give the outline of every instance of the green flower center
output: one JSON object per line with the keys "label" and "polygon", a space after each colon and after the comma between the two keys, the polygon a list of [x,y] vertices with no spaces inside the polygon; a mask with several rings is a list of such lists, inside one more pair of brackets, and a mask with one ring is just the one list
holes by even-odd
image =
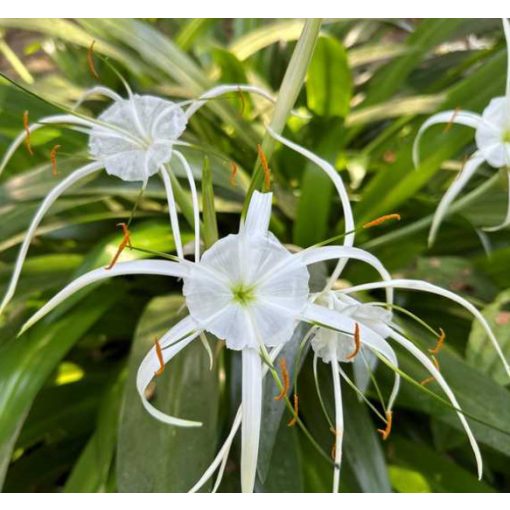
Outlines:
{"label": "green flower center", "polygon": [[506,130],[503,134],[503,135],[502,139],[503,143],[510,143],[510,130]]}
{"label": "green flower center", "polygon": [[235,285],[231,288],[232,293],[233,301],[244,306],[245,306],[251,303],[255,300],[255,286],[248,286],[243,283],[239,283]]}

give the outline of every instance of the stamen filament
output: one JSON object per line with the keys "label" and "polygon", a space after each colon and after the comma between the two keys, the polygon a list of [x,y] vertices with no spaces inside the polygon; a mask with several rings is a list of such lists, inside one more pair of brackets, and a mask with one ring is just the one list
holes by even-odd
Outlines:
{"label": "stamen filament", "polygon": [[25,146],[29,154],[32,156],[34,155],[31,144],[31,135],[29,127],[29,114],[28,110],[25,110],[23,116],[23,123],[24,129],[26,133],[25,140],[24,139]]}
{"label": "stamen filament", "polygon": [[270,169],[268,165],[267,158],[260,144],[257,144],[257,150],[264,174],[264,179],[263,192],[269,192],[271,185],[271,173]]}
{"label": "stamen filament", "polygon": [[55,178],[58,174],[57,167],[57,162],[56,158],[57,156],[57,152],[61,147],[61,145],[57,144],[51,149],[50,154],[50,159],[52,167],[52,174]]}
{"label": "stamen filament", "polygon": [[116,226],[121,226],[123,231],[123,238],[117,250],[117,251],[109,265],[104,269],[109,270],[113,268],[122,252],[126,247],[132,248],[131,239],[131,233],[128,229],[127,225],[124,223],[120,223]]}
{"label": "stamen filament", "polygon": [[94,60],[94,46],[96,42],[94,39],[88,49],[87,56],[87,60],[90,73],[95,79],[99,80],[100,78],[95,67]]}
{"label": "stamen filament", "polygon": [[156,353],[158,360],[160,364],[160,368],[155,372],[155,376],[161,376],[164,371],[165,367],[164,360],[161,347],[158,338],[155,338],[155,345]]}
{"label": "stamen filament", "polygon": [[299,402],[298,395],[294,392],[293,399],[293,403],[294,415],[292,419],[288,422],[288,426],[290,427],[294,426],[297,422],[298,418]]}
{"label": "stamen filament", "polygon": [[346,356],[346,360],[350,360],[354,358],[359,352],[361,347],[360,331],[359,324],[355,323],[354,337],[355,347],[353,351],[353,352]]}
{"label": "stamen filament", "polygon": [[390,214],[384,215],[363,225],[363,228],[366,229],[376,226],[377,226],[387,221],[392,220],[400,220],[401,218],[400,214],[396,213],[394,213]]}
{"label": "stamen filament", "polygon": [[440,351],[443,348],[446,337],[446,335],[443,329],[439,327],[440,334],[437,341],[436,346],[432,349],[428,349],[429,351],[432,355],[437,355]]}
{"label": "stamen filament", "polygon": [[387,420],[385,429],[377,429],[377,430],[381,435],[383,440],[387,440],[391,432],[393,419],[393,412],[391,411],[387,411],[386,414],[386,420]]}
{"label": "stamen filament", "polygon": [[283,385],[279,394],[273,398],[276,400],[281,400],[288,395],[288,391],[290,386],[290,380],[286,360],[284,357],[281,357],[279,361],[282,378]]}
{"label": "stamen filament", "polygon": [[236,187],[237,185],[237,176],[238,168],[235,162],[233,161],[231,161],[231,167],[230,184],[231,186]]}

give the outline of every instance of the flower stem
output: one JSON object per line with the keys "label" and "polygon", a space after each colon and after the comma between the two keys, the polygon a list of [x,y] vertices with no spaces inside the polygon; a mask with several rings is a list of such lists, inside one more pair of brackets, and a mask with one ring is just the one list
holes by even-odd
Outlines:
{"label": "flower stem", "polygon": [[[319,18],[315,19],[307,19],[288,66],[283,79],[275,106],[273,115],[270,125],[271,129],[280,135],[287,121],[288,116],[293,107],[304,82],[306,74],[320,30],[322,19]],[[248,205],[252,194],[260,185],[263,179],[263,171],[260,163],[260,159],[258,159],[255,166],[250,185],[243,208],[242,217],[244,218],[246,214]],[[261,145],[264,155],[269,159],[274,151],[275,140],[266,132]]]}

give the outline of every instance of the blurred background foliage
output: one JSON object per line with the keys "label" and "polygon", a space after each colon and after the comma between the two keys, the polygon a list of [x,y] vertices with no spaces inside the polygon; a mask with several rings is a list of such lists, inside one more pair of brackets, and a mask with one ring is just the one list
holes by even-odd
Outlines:
{"label": "blurred background foliage", "polygon": [[[58,200],[38,230],[15,298],[0,321],[0,478],[6,491],[185,491],[195,483],[226,435],[239,401],[240,371],[238,356],[211,342],[216,362],[211,372],[206,351],[198,344],[181,352],[158,382],[157,405],[177,415],[204,421],[203,429],[180,430],[155,422],[143,410],[133,385],[137,364],[151,343],[183,313],[179,282],[157,277],[120,277],[79,294],[19,339],[15,337],[23,321],[67,282],[87,270],[107,264],[122,238],[115,223],[129,218],[139,187],[102,174]],[[510,242],[508,231],[487,235],[479,227],[498,223],[504,215],[507,194],[503,179],[486,182],[495,171],[484,166],[444,224],[433,249],[426,242],[432,211],[473,147],[472,130],[460,127],[431,129],[423,140],[421,168],[413,170],[410,147],[419,126],[431,112],[458,107],[479,112],[493,96],[503,95],[506,72],[506,51],[499,19],[357,20],[325,20],[304,85],[284,134],[332,162],[348,186],[358,225],[386,213],[399,212],[403,220],[361,233],[356,244],[377,254],[395,275],[428,280],[458,292],[483,309],[510,359]],[[96,82],[87,67],[87,49],[95,39],[95,51],[111,58],[135,91],[175,98],[193,98],[217,83],[252,83],[277,92],[304,21],[300,20],[234,19],[0,19],[0,70],[38,95],[69,105]],[[466,412],[490,425],[471,421],[485,459],[484,479],[478,482],[468,442],[453,411],[405,381],[398,399],[392,435],[384,444],[375,430],[382,425],[347,387],[344,393],[346,425],[342,491],[459,492],[509,491],[510,487],[510,395],[507,381],[481,329],[457,306],[434,296],[398,291],[398,302],[447,334],[447,346],[441,354],[441,369]],[[199,180],[204,152],[210,157],[220,235],[235,231],[256,153],[273,108],[266,100],[234,94],[205,108],[193,120],[184,138],[202,149],[186,151]],[[50,126],[33,134],[34,157],[19,149],[0,180],[0,293],[4,292],[23,233],[43,196],[85,157],[86,137]],[[274,176],[275,205],[272,229],[283,242],[306,247],[342,231],[341,207],[329,179],[302,158],[279,145],[270,161]],[[333,470],[297,429],[287,427],[287,412],[270,401],[267,406],[256,489],[268,492],[330,491]],[[151,180],[132,225],[134,244],[170,253],[174,247],[169,227],[164,191],[158,180]],[[0,78],[0,153],[22,128],[23,111],[28,110],[32,121],[55,110]],[[307,358],[299,376],[301,417],[326,452],[334,441],[315,394],[311,363]],[[220,491],[239,491],[239,445],[234,446]],[[342,277],[357,284],[375,277],[366,267],[351,262]],[[124,94],[122,84],[106,65],[95,61],[102,83]],[[401,351],[402,369],[419,381],[426,377],[422,367]],[[59,177],[52,177],[49,151],[57,143],[62,146],[58,156]],[[333,405],[327,370],[319,375],[327,404]],[[375,373],[384,392],[392,374],[382,366]],[[99,100],[86,103],[90,114],[98,114],[107,104]],[[236,187],[230,183],[231,160],[240,166]],[[274,383],[266,381],[267,397],[277,393]],[[431,339],[420,340],[422,348],[432,347]],[[141,255],[125,251],[122,260]],[[378,404],[372,385],[367,394]],[[184,240],[193,240],[188,224]]]}

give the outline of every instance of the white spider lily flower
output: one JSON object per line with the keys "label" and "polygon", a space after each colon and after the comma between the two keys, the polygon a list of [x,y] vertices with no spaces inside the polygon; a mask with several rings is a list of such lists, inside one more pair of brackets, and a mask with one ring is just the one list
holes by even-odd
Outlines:
{"label": "white spider lily flower", "polygon": [[419,167],[419,143],[424,132],[433,125],[445,123],[449,125],[458,124],[475,129],[475,139],[477,150],[468,160],[459,174],[441,200],[435,212],[428,239],[429,245],[433,244],[442,221],[446,215],[449,207],[481,165],[486,163],[495,168],[506,168],[509,191],[506,216],[500,224],[483,228],[487,231],[498,231],[510,225],[510,24],[507,18],[503,18],[503,26],[506,40],[508,57],[507,72],[506,95],[492,99],[481,115],[470,111],[454,110],[441,112],[429,118],[420,128],[413,145],[413,160],[415,167]]}
{"label": "white spider lily flower", "polygon": [[245,92],[257,94],[273,102],[272,96],[261,88],[248,85],[223,85],[210,90],[197,99],[178,103],[154,96],[133,94],[127,85],[128,97],[124,98],[108,88],[101,86],[94,87],[85,93],[75,106],[79,106],[89,96],[100,94],[113,101],[96,120],[74,112],[44,117],[21,132],[7,150],[0,165],[0,175],[16,150],[26,139],[26,135],[49,125],[59,125],[89,135],[89,156],[94,161],[75,170],[52,189],[45,198],[34,216],[22,242],[9,284],[0,306],[0,315],[13,297],[30,244],[42,219],[51,206],[62,194],[81,180],[104,169],[108,174],[130,182],[141,182],[144,188],[152,175],[159,174],[162,179],[167,197],[170,220],[178,257],[184,258],[177,211],[168,164],[174,155],[182,165],[189,184],[193,208],[195,239],[195,258],[199,258],[200,240],[199,202],[194,178],[190,165],[177,147],[185,144],[179,140],[192,116],[209,101],[228,93]]}
{"label": "white spider lily flower", "polygon": [[[180,426],[199,426],[200,423],[166,415],[153,407],[146,399],[145,390],[161,366],[161,358],[165,364],[202,332],[208,332],[225,340],[228,348],[242,351],[242,430],[241,483],[243,492],[252,492],[255,481],[261,420],[262,385],[262,354],[267,353],[267,347],[278,347],[289,341],[298,322],[323,323],[323,309],[310,301],[308,265],[318,262],[346,258],[358,259],[372,265],[386,281],[391,277],[378,260],[367,252],[353,247],[337,246],[310,248],[293,255],[285,249],[268,229],[271,212],[272,194],[255,192],[251,199],[245,223],[241,225],[239,233],[221,239],[205,252],[199,262],[182,261],[176,262],[150,260],[119,263],[110,270],[96,269],[76,279],[48,302],[24,325],[22,332],[44,316],[71,295],[89,284],[123,274],[157,274],[182,278],[183,288],[189,315],[168,331],[159,341],[159,346],[152,348],[141,363],[137,378],[137,389],[146,409],[156,418],[168,424]],[[395,361],[376,336],[362,326],[362,333],[368,346],[387,358],[390,363]],[[355,321],[334,313],[338,326],[353,332]]]}
{"label": "white spider lily flower", "polygon": [[[437,382],[446,395],[457,414],[465,431],[475,456],[479,479],[482,475],[482,458],[475,438],[456,398],[446,381],[431,359],[400,333],[398,328],[392,321],[392,313],[375,305],[362,303],[351,297],[351,293],[375,289],[403,289],[423,291],[450,299],[467,309],[482,325],[501,359],[508,374],[510,375],[510,368],[492,331],[486,320],[476,308],[465,299],[450,291],[424,281],[396,279],[387,281],[364,284],[320,295],[318,299],[325,302],[328,308],[355,320],[358,325],[364,326],[365,331],[359,330],[358,346],[354,336],[334,330],[350,331],[339,327],[334,318],[328,319],[327,314],[329,310],[323,311],[323,324],[330,329],[319,327],[315,336],[310,342],[315,353],[314,368],[318,357],[331,365],[334,385],[336,424],[336,441],[334,479],[334,491],[338,490],[341,456],[341,446],[343,430],[343,417],[341,391],[339,374],[345,376],[338,363],[362,361],[367,332],[374,335],[388,353],[387,359],[391,359],[391,364],[398,368],[397,361],[389,340],[394,341],[408,351],[418,360]],[[396,379],[386,410],[387,414],[391,412],[398,390],[398,380]],[[373,341],[370,337],[369,342]]]}

